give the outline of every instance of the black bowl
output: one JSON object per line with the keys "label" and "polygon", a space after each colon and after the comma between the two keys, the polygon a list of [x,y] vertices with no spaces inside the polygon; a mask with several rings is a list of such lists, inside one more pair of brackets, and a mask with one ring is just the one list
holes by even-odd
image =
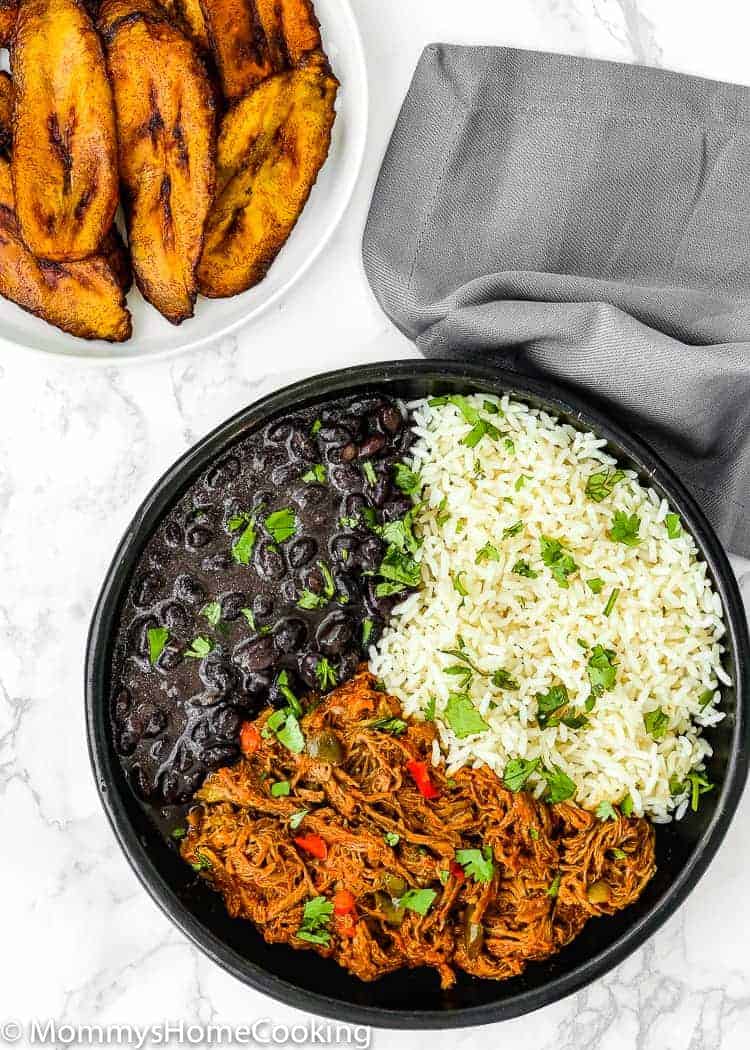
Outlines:
{"label": "black bowl", "polygon": [[[567,393],[560,393],[548,384],[468,364],[418,360],[350,368],[297,383],[259,401],[226,422],[182,457],[149,494],[127,531],[107,575],[91,624],[86,667],[86,699],[89,748],[101,799],[122,848],[145,887],[174,923],[214,960],[243,982],[296,1007],[347,1021],[394,1028],[445,1028],[486,1023],[514,1017],[560,999],[611,969],[646,940],[679,906],[708,866],[726,832],[742,792],[748,769],[748,684],[750,648],[742,602],[730,565],[710,525],[681,483],[649,448]],[[722,692],[726,718],[709,733],[714,750],[708,772],[717,789],[702,798],[699,812],[657,829],[657,874],[637,903],[612,918],[592,920],[571,945],[548,961],[531,965],[522,976],[502,982],[476,980],[463,975],[451,991],[440,991],[434,971],[402,971],[370,984],[362,983],[328,960],[284,946],[268,946],[249,922],[229,919],[220,897],[195,876],[163,838],[126,783],[112,743],[108,713],[111,656],[121,606],[135,566],[146,543],[163,517],[206,466],[249,432],[290,409],[369,388],[407,399],[440,393],[477,391],[514,394],[533,406],[544,408],[580,429],[589,429],[607,440],[611,452],[670,502],[694,537],[723,603],[727,632],[726,666],[735,684]]]}

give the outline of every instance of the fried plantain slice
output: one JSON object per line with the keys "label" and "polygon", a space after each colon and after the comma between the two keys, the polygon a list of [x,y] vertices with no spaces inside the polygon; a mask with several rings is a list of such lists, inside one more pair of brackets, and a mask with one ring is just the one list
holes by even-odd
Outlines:
{"label": "fried plantain slice", "polygon": [[273,74],[287,70],[299,64],[307,54],[321,48],[319,25],[310,0],[200,0],[211,46],[220,76],[224,95],[230,101],[239,98]]}
{"label": "fried plantain slice", "polygon": [[17,19],[18,9],[18,0],[0,0],[0,47],[8,47],[10,43]]}
{"label": "fried plantain slice", "polygon": [[131,335],[131,318],[125,304],[124,292],[109,263],[102,254],[81,261],[61,262],[37,259],[24,244],[15,211],[10,164],[6,159],[0,157],[0,294],[34,315],[70,334],[85,339],[99,339],[115,342],[126,341]]}
{"label": "fried plantain slice", "polygon": [[210,48],[206,25],[199,0],[160,0],[162,6],[169,16],[171,21],[180,29],[186,32],[189,37],[194,41],[201,51],[208,52]]}
{"label": "fried plantain slice", "polygon": [[262,280],[295,225],[328,153],[338,83],[324,63],[315,61],[306,68],[272,76],[227,112],[220,130],[217,160],[217,196],[207,221],[205,245],[199,269],[200,293],[213,298],[238,294]]}
{"label": "fried plantain slice", "polygon": [[14,80],[14,103],[12,172],[18,217],[26,244],[38,257],[69,262],[93,254],[111,226],[118,200],[117,155],[113,103],[100,43],[87,12],[77,0],[24,0],[19,12],[12,47],[12,65]]}
{"label": "fried plantain slice", "polygon": [[0,70],[0,156],[10,159],[12,143],[13,82],[9,74]]}
{"label": "fried plantain slice", "polygon": [[175,325],[192,315],[197,291],[197,266],[202,249],[204,223],[213,197],[214,181],[214,102],[207,74],[193,43],[171,23],[162,9],[150,0],[106,0],[101,6],[99,24],[114,92],[118,127],[120,166],[129,243],[135,279],[144,297]]}

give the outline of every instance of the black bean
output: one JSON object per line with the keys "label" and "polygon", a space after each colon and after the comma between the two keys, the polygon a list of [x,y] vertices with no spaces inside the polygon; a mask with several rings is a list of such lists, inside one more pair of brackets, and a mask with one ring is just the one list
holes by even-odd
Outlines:
{"label": "black bean", "polygon": [[242,675],[242,686],[244,691],[252,696],[266,695],[273,681],[273,675],[267,671],[259,671],[257,672],[248,672]]}
{"label": "black bean", "polygon": [[186,537],[186,546],[192,550],[196,550],[206,546],[210,543],[213,537],[212,533],[209,529],[202,525],[194,525],[187,530]]}
{"label": "black bean", "polygon": [[273,635],[274,642],[279,652],[290,653],[299,648],[307,639],[307,629],[305,623],[300,619],[291,617],[280,621],[276,626]]}
{"label": "black bean", "polygon": [[315,565],[304,569],[300,575],[301,586],[299,590],[307,589],[318,596],[324,592],[325,584],[325,578],[317,562]]}
{"label": "black bean", "polygon": [[160,762],[167,757],[170,750],[171,750],[170,743],[166,738],[162,737],[155,740],[148,751],[149,758],[155,762]]}
{"label": "black bean", "polygon": [[181,801],[184,796],[184,783],[176,770],[172,769],[165,773],[160,779],[158,786],[159,792],[163,798],[168,803],[173,804]]}
{"label": "black bean", "polygon": [[379,567],[382,561],[385,551],[384,545],[380,539],[374,535],[370,535],[362,541],[359,550],[359,560],[362,570],[367,571],[376,571]]}
{"label": "black bean", "polygon": [[358,552],[359,544],[356,538],[350,534],[343,533],[334,536],[331,540],[330,545],[330,549],[333,559],[344,564],[347,568],[351,569],[356,566],[358,559]]}
{"label": "black bean", "polygon": [[351,604],[359,599],[360,595],[360,585],[356,576],[352,573],[343,571],[343,569],[337,568],[333,575],[336,589],[337,599],[344,607]]}
{"label": "black bean", "polygon": [[193,618],[188,612],[183,604],[175,600],[164,603],[160,608],[160,617],[163,624],[170,629],[179,633],[189,631],[193,625]]}
{"label": "black bean", "polygon": [[160,573],[154,572],[148,572],[139,577],[134,586],[132,598],[134,605],[143,608],[150,606],[156,598],[164,585],[164,578]]}
{"label": "black bean", "polygon": [[182,661],[182,653],[176,646],[167,644],[160,654],[155,666],[159,670],[164,673],[174,670]]}
{"label": "black bean", "polygon": [[375,485],[371,487],[371,498],[376,507],[380,508],[386,503],[391,493],[391,484],[389,478],[383,475],[379,477]]}
{"label": "black bean", "polygon": [[173,589],[173,593],[177,599],[190,604],[201,604],[205,601],[206,595],[205,589],[198,579],[188,574],[182,574],[176,578]]}
{"label": "black bean", "polygon": [[233,563],[233,559],[230,554],[223,552],[218,552],[204,558],[201,563],[201,568],[207,572],[223,572],[229,569]]}
{"label": "black bean", "polygon": [[398,432],[402,425],[403,421],[401,414],[397,407],[392,404],[385,404],[380,409],[378,413],[378,420],[383,430],[390,434],[394,434]]}
{"label": "black bean", "polygon": [[385,444],[385,437],[381,434],[373,434],[359,447],[358,456],[360,459],[369,458],[375,455],[381,451]]}
{"label": "black bean", "polygon": [[242,592],[238,591],[234,591],[222,596],[220,600],[221,612],[221,619],[225,621],[233,621],[239,618],[241,614],[241,610],[246,606],[246,595]]}
{"label": "black bean", "polygon": [[355,518],[361,519],[362,511],[370,505],[367,499],[360,491],[347,495],[343,502],[342,509],[342,517],[348,520]]}
{"label": "black bean", "polygon": [[353,676],[357,669],[361,660],[360,654],[354,650],[348,650],[342,654],[339,661],[338,676],[338,682],[341,683],[347,680]]}
{"label": "black bean", "polygon": [[349,465],[340,465],[331,467],[329,474],[330,483],[337,490],[342,493],[361,492],[364,486],[364,477],[359,469]]}
{"label": "black bean", "polygon": [[334,612],[325,618],[318,627],[316,634],[316,642],[321,651],[327,655],[339,655],[352,639],[353,629],[351,622],[344,616],[338,612]]}
{"label": "black bean", "polygon": [[289,548],[287,552],[287,556],[291,567],[296,569],[308,563],[314,558],[317,553],[318,549],[316,541],[310,537],[302,537],[294,542]]}
{"label": "black bean", "polygon": [[273,666],[275,657],[273,640],[270,635],[256,637],[244,642],[235,650],[234,658],[239,667],[246,672],[254,672],[266,670]]}
{"label": "black bean", "polygon": [[289,605],[296,604],[299,596],[297,584],[293,578],[287,578],[282,581],[280,585],[279,592],[280,597],[283,602]]}
{"label": "black bean", "polygon": [[213,770],[225,766],[233,764],[239,756],[239,751],[237,746],[226,744],[218,745],[218,744],[204,751],[202,758],[205,764],[209,769]]}
{"label": "black bean", "polygon": [[319,688],[320,684],[316,674],[317,668],[323,654],[313,651],[300,656],[298,665],[300,678],[310,687],[314,689]]}
{"label": "black bean", "polygon": [[328,425],[322,427],[317,436],[322,447],[327,448],[340,448],[350,442],[352,437],[352,433],[344,427],[339,425]]}
{"label": "black bean", "polygon": [[234,740],[239,730],[241,719],[239,712],[234,708],[222,705],[212,711],[209,723],[212,732],[217,739],[224,740]]}
{"label": "black bean", "polygon": [[183,546],[184,538],[184,533],[182,528],[176,521],[170,521],[165,526],[163,532],[163,537],[168,546],[173,547]]}
{"label": "black bean", "polygon": [[369,578],[366,585],[366,599],[368,608],[377,616],[385,620],[389,618],[393,609],[406,595],[406,590],[397,595],[379,596],[375,593],[377,584]]}
{"label": "black bean", "polygon": [[258,489],[253,492],[251,503],[251,512],[257,515],[259,515],[263,509],[268,507],[272,502],[274,498],[274,492],[269,489]]}
{"label": "black bean", "polygon": [[133,652],[142,656],[148,656],[150,651],[148,635],[149,630],[155,629],[159,627],[156,617],[152,615],[141,615],[133,620],[129,628],[128,634],[129,642]]}
{"label": "black bean", "polygon": [[299,476],[299,467],[293,464],[283,464],[277,466],[272,470],[271,479],[274,485],[278,488],[286,487]]}
{"label": "black bean", "polygon": [[413,509],[413,502],[407,497],[396,497],[387,503],[383,509],[383,517],[384,521],[394,521],[402,518]]}
{"label": "black bean", "polygon": [[305,463],[313,463],[317,457],[317,452],[314,444],[302,430],[295,430],[291,435],[288,442],[289,453],[298,461]]}
{"label": "black bean", "polygon": [[179,749],[175,763],[176,768],[182,773],[186,772],[195,764],[195,756],[191,750],[187,747],[184,746]]}
{"label": "black bean", "polygon": [[259,575],[263,578],[270,580],[278,579],[284,575],[284,561],[280,550],[273,542],[265,541],[258,545],[255,560],[256,567]]}
{"label": "black bean", "polygon": [[299,426],[298,422],[292,419],[283,419],[268,425],[265,431],[264,436],[267,441],[272,444],[284,444],[289,440],[294,430]]}
{"label": "black bean", "polygon": [[140,736],[127,729],[123,729],[117,738],[116,746],[120,754],[127,757],[134,753],[140,740]]}
{"label": "black bean", "polygon": [[259,593],[254,597],[252,609],[257,618],[264,619],[272,615],[274,608],[274,603],[272,597],[266,593]]}
{"label": "black bean", "polygon": [[384,403],[384,397],[377,395],[357,397],[349,406],[348,411],[354,416],[360,418],[376,412]]}
{"label": "black bean", "polygon": [[199,671],[201,679],[208,689],[224,695],[236,687],[238,680],[237,673],[229,659],[221,653],[211,652],[201,662]]}
{"label": "black bean", "polygon": [[220,488],[239,475],[240,471],[240,462],[234,457],[231,456],[210,468],[206,475],[206,483],[209,488]]}
{"label": "black bean", "polygon": [[113,706],[114,717],[118,722],[122,722],[125,717],[130,711],[132,707],[132,697],[127,689],[122,689],[116,696]]}

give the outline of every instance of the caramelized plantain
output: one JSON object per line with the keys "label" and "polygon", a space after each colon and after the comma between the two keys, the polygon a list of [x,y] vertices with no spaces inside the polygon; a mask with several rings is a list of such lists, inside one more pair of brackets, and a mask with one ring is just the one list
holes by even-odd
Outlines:
{"label": "caramelized plantain", "polygon": [[163,10],[149,0],[105,0],[100,10],[99,24],[114,92],[118,128],[120,166],[129,245],[136,282],[145,298],[175,325],[192,315],[197,289],[197,265],[202,251],[204,222],[213,197],[214,177],[214,108],[210,84],[194,44],[171,23]]}
{"label": "caramelized plantain", "polygon": [[101,339],[114,342],[126,341],[131,335],[131,319],[125,304],[124,292],[105,257],[101,254],[81,261],[65,262],[38,260],[24,244],[14,209],[13,189],[9,162],[0,157],[0,294],[34,315],[72,335],[86,339]]}
{"label": "caramelized plantain", "polygon": [[210,47],[204,18],[199,0],[161,0],[162,5],[172,21],[194,41],[201,51],[207,52]]}
{"label": "caramelized plantain", "polygon": [[95,252],[112,223],[118,200],[117,153],[113,104],[100,43],[87,12],[77,0],[24,0],[19,12],[12,45],[14,103],[12,172],[18,217],[26,244],[38,257],[61,261],[78,260]]}
{"label": "caramelized plantain", "polygon": [[229,100],[238,99],[271,75],[293,68],[301,62],[307,54],[321,48],[319,26],[310,0],[200,0],[211,46],[220,76],[225,97]]}
{"label": "caramelized plantain", "polygon": [[9,73],[0,70],[0,156],[10,159],[12,144],[13,83]]}
{"label": "caramelized plantain", "polygon": [[204,250],[199,269],[199,290],[209,298],[235,295],[261,281],[295,225],[328,152],[338,84],[323,61],[314,60],[306,67],[271,77],[228,111],[221,126],[217,158],[217,196],[207,221]]}
{"label": "caramelized plantain", "polygon": [[0,0],[0,47],[8,47],[10,43],[17,19],[18,9],[18,0]]}

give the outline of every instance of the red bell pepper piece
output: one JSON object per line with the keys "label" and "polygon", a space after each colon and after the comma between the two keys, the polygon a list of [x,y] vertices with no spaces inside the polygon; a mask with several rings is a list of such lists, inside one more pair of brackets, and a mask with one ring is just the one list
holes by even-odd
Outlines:
{"label": "red bell pepper piece", "polygon": [[465,877],[465,873],[463,869],[456,861],[452,860],[449,865],[449,870],[452,877],[459,883],[464,881]]}
{"label": "red bell pepper piece", "polygon": [[319,859],[326,859],[328,850],[326,843],[320,835],[314,834],[307,834],[307,835],[295,837],[294,841],[296,845],[306,852]]}
{"label": "red bell pepper piece", "polygon": [[261,739],[259,731],[255,725],[251,722],[247,721],[241,727],[239,740],[241,752],[248,757],[253,755],[260,745]]}
{"label": "red bell pepper piece", "polygon": [[338,916],[343,916],[352,914],[355,910],[356,902],[354,896],[350,891],[343,889],[338,891],[334,894],[333,901],[334,914]]}
{"label": "red bell pepper piece", "polygon": [[426,762],[413,759],[407,762],[407,769],[414,780],[418,789],[424,798],[429,800],[439,797],[440,792],[431,780],[427,764]]}

